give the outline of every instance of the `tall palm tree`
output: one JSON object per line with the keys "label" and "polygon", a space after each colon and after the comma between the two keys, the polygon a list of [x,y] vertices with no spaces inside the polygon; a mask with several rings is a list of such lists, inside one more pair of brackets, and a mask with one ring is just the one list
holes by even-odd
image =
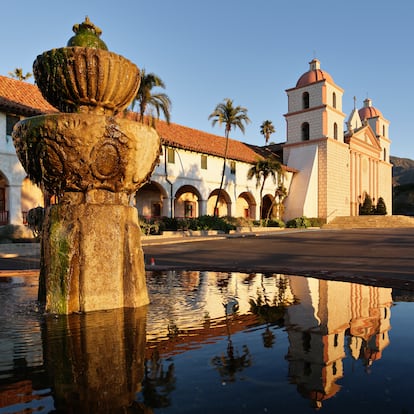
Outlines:
{"label": "tall palm tree", "polygon": [[218,215],[217,209],[221,194],[223,185],[228,152],[229,136],[231,130],[239,128],[244,134],[246,124],[250,123],[250,120],[247,115],[247,109],[240,106],[234,106],[233,100],[226,98],[223,102],[218,104],[213,112],[209,115],[208,120],[212,119],[212,126],[215,126],[217,122],[220,126],[224,124],[225,130],[225,136],[226,140],[222,173],[220,186],[214,209],[214,215]]}
{"label": "tall palm tree", "polygon": [[24,76],[22,68],[14,68],[16,69],[12,72],[9,72],[9,75],[12,77],[21,81],[25,81],[26,80],[32,76],[32,73],[28,72]]}
{"label": "tall palm tree", "polygon": [[265,183],[268,177],[272,177],[273,181],[277,184],[282,173],[282,167],[281,163],[277,160],[273,158],[266,158],[264,159],[260,159],[248,170],[247,177],[249,179],[256,178],[256,187],[260,187],[260,219],[263,215],[263,191]]}
{"label": "tall palm tree", "polygon": [[170,122],[170,114],[171,102],[168,96],[164,93],[153,93],[153,88],[158,87],[165,89],[165,85],[161,78],[153,73],[146,73],[144,68],[141,71],[141,80],[138,92],[133,102],[132,109],[137,102],[139,106],[140,119],[143,124],[144,122],[144,116],[148,116],[151,123],[153,123],[154,119],[152,115],[152,111],[155,110],[158,120],[162,111],[168,125]]}
{"label": "tall palm tree", "polygon": [[273,125],[272,121],[268,120],[267,120],[263,122],[260,127],[260,132],[265,138],[265,142],[267,146],[271,134],[275,133],[275,128]]}

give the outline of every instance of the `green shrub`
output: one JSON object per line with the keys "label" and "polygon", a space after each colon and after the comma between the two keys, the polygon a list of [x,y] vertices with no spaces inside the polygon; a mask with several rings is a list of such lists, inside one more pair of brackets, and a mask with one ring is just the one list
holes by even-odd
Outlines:
{"label": "green shrub", "polygon": [[197,223],[193,222],[193,219],[192,219],[180,218],[182,219],[177,219],[177,230],[183,230],[185,231],[190,229],[193,230],[197,230]]}
{"label": "green shrub", "polygon": [[160,229],[161,225],[160,221],[159,221],[155,219],[147,219],[143,217],[139,217],[139,224],[141,228],[142,233],[146,235],[155,235],[160,234]]}
{"label": "green shrub", "polygon": [[178,229],[178,220],[175,218],[165,217],[163,217],[159,219],[163,224],[163,226],[164,230],[173,231],[177,231]]}
{"label": "green shrub", "polygon": [[306,217],[305,216],[301,216],[290,220],[286,223],[286,227],[291,228],[306,228],[311,226],[310,220]]}
{"label": "green shrub", "polygon": [[379,197],[375,210],[375,213],[373,214],[380,215],[386,215],[387,213],[387,211],[385,203],[383,198],[381,197]]}
{"label": "green shrub", "polygon": [[374,209],[373,208],[372,201],[371,197],[367,194],[365,197],[364,201],[363,203],[359,205],[359,215],[369,215],[373,214]]}
{"label": "green shrub", "polygon": [[264,225],[267,227],[278,227],[282,228],[285,227],[285,223],[282,220],[278,219],[270,219],[266,221],[265,220]]}
{"label": "green shrub", "polygon": [[236,225],[232,223],[233,219],[228,217],[218,217],[214,216],[205,215],[192,220],[197,220],[198,226],[198,230],[213,230],[222,231],[225,233],[229,233],[230,230],[236,229]]}
{"label": "green shrub", "polygon": [[[147,226],[151,224],[157,224],[159,232],[166,231],[191,230],[195,231],[212,230],[222,231],[226,233],[236,228],[237,219],[233,218],[209,216],[210,215],[205,215],[195,218],[173,218],[163,217],[155,221],[152,221],[141,218],[140,220],[142,228],[146,229]],[[151,232],[146,234],[152,234]]]}
{"label": "green shrub", "polygon": [[325,223],[326,225],[326,219],[317,217],[312,217],[314,218],[308,218],[308,219],[310,223],[310,227],[322,227]]}

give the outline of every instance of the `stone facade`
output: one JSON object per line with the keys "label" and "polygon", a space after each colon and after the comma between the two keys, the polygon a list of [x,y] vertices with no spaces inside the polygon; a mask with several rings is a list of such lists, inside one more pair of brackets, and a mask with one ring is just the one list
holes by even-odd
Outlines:
{"label": "stone facade", "polygon": [[388,137],[388,122],[376,108],[372,107],[370,99],[364,102],[365,107],[358,111],[354,109],[346,123],[348,130],[344,134],[345,115],[342,111],[342,102],[343,90],[335,84],[332,78],[328,73],[321,70],[319,61],[315,59],[310,62],[310,69],[300,77],[295,87],[287,90],[289,111],[285,115],[287,123],[287,140],[283,150],[283,159],[285,164],[298,170],[293,179],[289,197],[286,201],[286,220],[302,215],[309,217],[320,217],[329,222],[337,216],[357,215],[359,206],[368,194],[375,202],[380,196],[384,199],[388,212],[392,212],[392,167],[389,161],[390,141]]}

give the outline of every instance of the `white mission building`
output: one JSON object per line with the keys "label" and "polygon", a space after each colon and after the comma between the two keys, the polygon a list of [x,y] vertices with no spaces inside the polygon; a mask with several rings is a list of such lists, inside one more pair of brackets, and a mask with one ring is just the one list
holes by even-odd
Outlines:
{"label": "white mission building", "polygon": [[[378,109],[374,108],[370,99],[366,99],[361,109],[354,109],[348,117],[342,111],[343,91],[326,71],[321,70],[319,61],[315,59],[310,62],[309,70],[299,77],[295,87],[287,89],[288,106],[286,115],[286,143],[257,147],[230,139],[224,186],[218,206],[219,215],[260,219],[260,193],[255,180],[247,180],[247,171],[261,157],[271,154],[278,156],[283,165],[283,182],[275,183],[269,177],[263,192],[263,215],[267,215],[274,199],[277,186],[283,184],[288,193],[284,201],[283,221],[301,216],[322,218],[328,222],[337,216],[358,215],[358,206],[368,194],[373,200],[384,199],[388,212],[392,212],[392,166],[389,160],[390,150],[389,123]],[[225,138],[176,124],[159,121],[156,126],[162,142],[162,151],[157,165],[149,181],[140,188],[133,201],[140,215],[147,217],[195,217],[206,214],[213,215],[221,177],[225,144]],[[11,134],[13,126],[20,118],[56,111],[44,100],[36,86],[0,75],[0,224],[24,224],[28,209],[45,204],[42,192],[27,179],[14,151]]]}

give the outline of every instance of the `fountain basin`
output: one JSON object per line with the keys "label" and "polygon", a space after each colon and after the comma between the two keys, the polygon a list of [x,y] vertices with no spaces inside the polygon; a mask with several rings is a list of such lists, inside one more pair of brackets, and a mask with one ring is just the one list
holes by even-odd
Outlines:
{"label": "fountain basin", "polygon": [[[157,161],[160,149],[160,138],[153,128],[131,120],[93,114],[73,114],[66,113],[37,116],[23,120],[17,124],[13,133],[13,141],[20,161],[32,181],[45,187],[49,193],[61,195],[68,192],[78,193],[71,203],[93,202],[101,194],[99,202],[104,201],[113,204],[127,204],[127,196],[135,192],[143,182],[147,180]],[[108,200],[110,193],[117,194],[112,196],[112,201]]]}
{"label": "fountain basin", "polygon": [[45,99],[62,112],[79,112],[94,113],[110,115],[125,109],[137,94],[140,82],[140,72],[137,66],[127,59],[107,50],[85,47],[73,46],[53,49],[38,56],[33,65],[33,69],[36,82]]}

